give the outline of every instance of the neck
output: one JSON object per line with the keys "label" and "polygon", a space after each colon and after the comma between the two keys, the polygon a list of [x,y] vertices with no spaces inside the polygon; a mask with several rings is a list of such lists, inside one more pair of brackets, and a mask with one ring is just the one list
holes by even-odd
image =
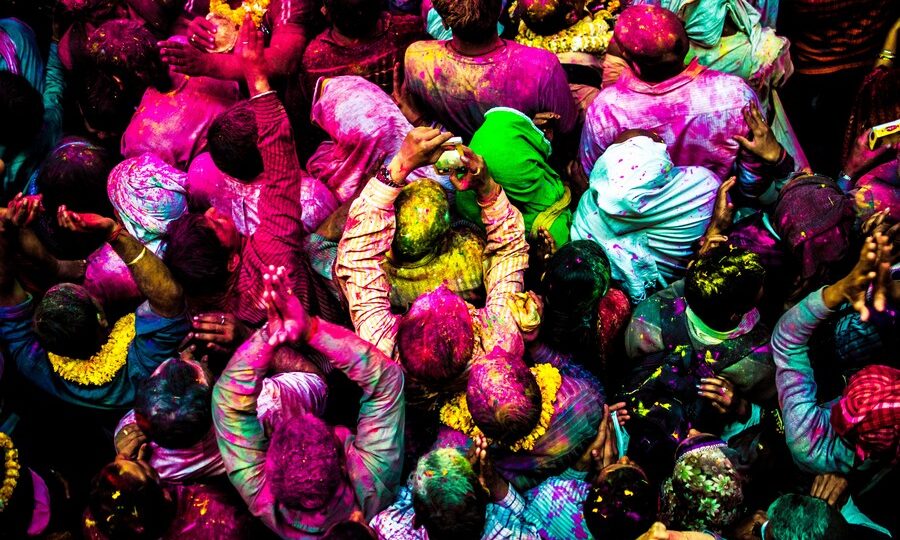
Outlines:
{"label": "neck", "polygon": [[383,31],[383,20],[379,20],[369,33],[363,36],[357,37],[350,37],[340,32],[340,31],[336,26],[332,26],[332,37],[338,42],[343,45],[351,46],[355,46],[367,43],[371,41]]}
{"label": "neck", "polygon": [[502,44],[501,38],[496,34],[486,42],[476,43],[464,41],[455,35],[451,39],[450,44],[451,48],[458,53],[467,56],[477,56],[485,54],[494,50]]}

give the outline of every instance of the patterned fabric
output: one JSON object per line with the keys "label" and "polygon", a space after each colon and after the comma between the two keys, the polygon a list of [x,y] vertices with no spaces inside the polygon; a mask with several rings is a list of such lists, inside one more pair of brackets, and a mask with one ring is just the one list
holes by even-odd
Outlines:
{"label": "patterned fabric", "polygon": [[[341,76],[321,81],[313,101],[311,120],[327,133],[331,140],[322,143],[307,163],[309,173],[333,191],[340,202],[345,202],[355,197],[368,175],[372,175],[378,167],[389,162],[399,151],[402,141],[413,128],[389,95],[372,83],[358,76]],[[453,189],[447,178],[436,174],[432,167],[417,169],[409,179],[431,178],[447,189]]]}
{"label": "patterned fabric", "polygon": [[561,475],[549,478],[525,494],[528,505],[528,513],[534,515],[532,519],[540,524],[538,531],[542,540],[594,540],[586,525],[582,509],[582,505],[589,493],[591,486],[586,480],[586,473],[567,469]]}
{"label": "patterned fabric", "polygon": [[857,454],[862,460],[872,454],[885,455],[890,459],[900,458],[900,370],[882,365],[871,365],[862,369],[849,380],[842,397],[831,409],[831,423],[838,435],[855,442]]}
{"label": "patterned fabric", "polygon": [[[372,178],[351,207],[343,236],[339,244],[335,275],[349,303],[351,317],[358,335],[373,344],[384,353],[396,358],[395,344],[400,316],[391,313],[389,297],[390,285],[381,264],[390,246],[395,230],[394,201],[401,191]],[[514,293],[522,292],[525,269],[527,265],[527,247],[522,216],[510,203],[502,191],[499,196],[490,206],[482,207],[482,218],[487,230],[487,245],[483,254],[484,259],[491,263],[484,276],[487,299],[484,308],[477,310],[473,321],[481,328],[481,339],[476,341],[473,361],[498,346],[507,351],[523,350],[522,338],[507,304],[508,298]]]}
{"label": "patterned fabric", "polygon": [[786,442],[797,465],[808,472],[847,474],[858,465],[855,449],[842,439],[835,430],[830,419],[833,411],[826,405],[819,405],[817,398],[817,386],[809,356],[809,341],[815,329],[833,313],[825,306],[821,289],[813,292],[783,315],[776,327],[771,340],[776,368],[776,379],[779,402],[783,417]]}
{"label": "patterned fabric", "polygon": [[760,104],[755,93],[741,78],[707,69],[694,60],[681,74],[657,84],[644,83],[627,69],[614,85],[603,89],[587,111],[579,154],[580,164],[589,176],[597,160],[625,129],[647,129],[659,135],[667,145],[675,166],[704,166],[719,178],[726,178],[733,173],[737,176],[739,192],[750,197],[758,197],[768,189],[771,179],[785,177],[793,168],[793,159],[787,156],[774,166],[768,166],[758,158],[740,147],[732,138],[736,134],[748,135],[750,131],[740,111],[751,103]]}
{"label": "patterned fabric", "polygon": [[896,216],[900,210],[900,158],[881,165],[871,170],[858,180],[855,185],[855,195],[857,215],[864,219],[876,212],[890,209],[891,215]]}
{"label": "patterned fabric", "polygon": [[150,86],[145,92],[121,139],[121,153],[124,158],[136,157],[145,153],[153,153],[167,163],[183,171],[187,170],[189,164],[206,146],[206,135],[209,127],[218,115],[240,100],[238,84],[231,81],[223,81],[206,77],[187,77],[173,73],[173,90],[163,93]]}
{"label": "patterned fabric", "polygon": [[[473,136],[470,145],[472,151],[483,157],[495,181],[501,185],[512,203],[522,213],[526,230],[533,234],[534,224],[542,214],[565,198],[566,190],[559,176],[548,162],[552,149],[551,143],[535,125],[532,120],[520,111],[498,106],[484,113],[484,123]],[[558,246],[563,246],[569,239],[568,229],[571,222],[571,211],[565,206],[557,210],[557,217],[552,220],[539,220],[551,223],[548,229]],[[456,205],[458,211],[465,219],[479,223],[479,209],[474,191],[457,193]]]}
{"label": "patterned fabric", "polygon": [[377,85],[389,95],[393,90],[393,78],[395,65],[402,62],[406,48],[415,41],[426,38],[423,21],[419,16],[385,13],[382,18],[380,33],[370,41],[362,44],[346,45],[336,37],[332,28],[327,29],[311,41],[304,52],[301,75],[304,90],[308,95],[312,95],[317,81],[321,77],[328,78],[347,75],[359,76]]}
{"label": "patterned fabric", "polygon": [[[486,510],[486,525],[480,540],[535,540],[539,538],[535,521],[526,511],[526,503],[514,488],[510,487],[506,497],[501,501],[488,503]],[[429,540],[425,527],[414,528],[415,513],[412,504],[413,497],[411,487],[402,487],[395,503],[375,517],[369,525],[377,531],[380,540]]]}
{"label": "patterned fabric", "polygon": [[822,267],[837,263],[847,255],[850,249],[850,235],[854,220],[853,200],[842,192],[834,181],[825,177],[808,175],[793,179],[782,189],[774,215],[774,228],[780,238],[785,242],[800,265],[802,278],[809,278],[819,273]]}
{"label": "patterned fabric", "polygon": [[681,277],[693,252],[693,244],[705,231],[712,213],[719,181],[710,171],[700,167],[674,167],[665,146],[641,135],[609,147],[597,162],[591,173],[589,190],[583,195],[573,220],[571,234],[573,240],[592,240],[602,245],[610,260],[613,278],[624,284],[626,292],[635,304],[646,297],[647,292]]}
{"label": "patterned fabric", "polygon": [[241,253],[241,265],[231,309],[239,319],[254,326],[259,325],[265,318],[265,307],[262,301],[263,275],[270,265],[286,267],[288,277],[285,284],[292,289],[310,315],[320,315],[331,322],[344,320],[343,312],[320,279],[311,269],[302,246],[305,235],[300,202],[303,197],[304,174],[298,162],[291,128],[285,111],[274,92],[254,97],[249,103],[256,116],[259,133],[258,146],[262,157],[264,172],[255,181],[261,184],[259,204],[259,225],[254,234],[246,240]]}
{"label": "patterned fabric", "polygon": [[254,515],[284,539],[309,539],[318,537],[334,524],[348,519],[355,511],[362,510],[369,519],[387,506],[400,479],[403,459],[403,426],[405,422],[405,405],[402,368],[345,329],[319,320],[317,331],[309,345],[325,356],[352,381],[361,387],[360,413],[355,436],[348,428],[338,427],[334,429],[343,449],[346,475],[334,496],[323,508],[314,511],[292,510],[279,503],[273,494],[271,481],[265,473],[268,442],[257,416],[257,399],[274,353],[267,343],[269,335],[265,328],[257,332],[237,350],[213,390],[213,420],[220,449],[229,477]]}
{"label": "patterned fabric", "polygon": [[[495,107],[509,107],[520,111],[530,117],[540,112],[553,112],[560,115],[559,130],[561,134],[570,133],[575,126],[578,112],[564,72],[557,58],[552,53],[504,40],[498,48],[481,56],[471,57],[458,54],[447,41],[427,41],[414,43],[407,50],[405,65],[406,80],[412,94],[449,130],[467,140],[484,123],[484,113]],[[527,72],[527,77],[518,76]]]}
{"label": "patterned fabric", "polygon": [[107,187],[108,196],[123,224],[130,234],[156,254],[161,255],[164,249],[162,241],[169,224],[187,212],[187,201],[186,197],[187,175],[171,166],[155,155],[147,153],[140,156],[124,160],[110,172]]}

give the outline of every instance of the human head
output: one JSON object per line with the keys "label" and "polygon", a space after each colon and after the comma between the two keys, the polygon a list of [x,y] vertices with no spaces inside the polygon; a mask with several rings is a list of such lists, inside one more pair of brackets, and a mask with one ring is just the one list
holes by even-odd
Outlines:
{"label": "human head", "polygon": [[187,213],[169,224],[165,237],[166,249],[163,259],[177,281],[191,297],[211,297],[226,292],[239,260],[240,236],[229,217],[210,209],[204,213]]}
{"label": "human head", "polygon": [[846,163],[850,160],[852,152],[858,138],[870,128],[900,118],[900,101],[897,97],[900,93],[900,69],[894,66],[889,68],[875,69],[868,74],[860,86],[854,101],[844,139],[842,163]]}
{"label": "human head", "polygon": [[233,106],[216,117],[209,128],[207,136],[209,151],[215,165],[223,172],[241,181],[248,182],[253,180],[263,172],[262,156],[257,145],[258,137],[258,128],[255,113],[247,103],[243,102]]}
{"label": "human head", "polygon": [[131,461],[119,455],[114,462],[107,465],[94,478],[88,500],[89,515],[85,518],[85,525],[89,528],[95,527],[110,540],[155,540],[161,537],[168,527],[174,517],[174,507],[170,498],[160,484],[158,475],[149,464],[141,460]]}
{"label": "human head", "polygon": [[415,513],[415,524],[424,526],[430,538],[434,540],[457,540],[463,538],[480,538],[486,522],[487,496],[478,481],[477,476],[465,455],[455,448],[444,448],[431,451],[420,459],[413,477],[413,506]]}
{"label": "human head", "polygon": [[849,380],[840,400],[832,406],[830,421],[836,432],[853,446],[856,453],[861,459],[880,459],[894,463],[900,456],[900,370],[884,365],[869,365],[858,372]]}
{"label": "human head", "polygon": [[728,331],[737,327],[745,314],[755,308],[761,296],[765,272],[758,255],[749,251],[728,246],[721,246],[712,250],[704,257],[699,258],[687,271],[685,279],[685,298],[689,307],[705,324],[718,331]]}
{"label": "human head", "polygon": [[87,66],[75,66],[80,69],[96,70],[116,78],[122,83],[123,89],[128,95],[139,100],[146,88],[151,86],[161,91],[167,91],[171,85],[166,64],[162,61],[156,39],[148,29],[138,22],[130,19],[112,19],[101,24],[88,35],[84,60]]}
{"label": "human head", "polygon": [[787,246],[789,251],[800,267],[800,277],[809,283],[807,289],[829,283],[844,275],[849,268],[850,237],[855,218],[853,198],[843,193],[834,181],[826,177],[810,175],[796,177],[782,188],[775,210],[773,228]]}
{"label": "human head", "polygon": [[686,530],[705,530],[722,531],[736,520],[743,497],[743,490],[740,476],[723,450],[727,448],[726,444],[710,435],[702,434],[684,440],[677,449],[675,466],[671,476],[664,483],[661,510],[662,520],[671,528]]}
{"label": "human head", "polygon": [[588,494],[583,504],[583,513],[586,526],[595,538],[636,538],[648,529],[655,520],[658,512],[658,494],[641,469],[632,465],[615,464],[606,468]]}
{"label": "human head", "polygon": [[504,445],[510,445],[532,432],[540,419],[542,412],[542,401],[541,390],[533,374],[520,358],[509,355],[499,347],[495,347],[485,358],[471,367],[466,392],[466,403],[475,423],[485,436]]}
{"label": "human head", "polygon": [[8,71],[0,71],[0,116],[3,120],[0,124],[0,146],[10,149],[18,149],[26,147],[36,138],[43,125],[44,107],[41,95],[28,81],[25,77]]}
{"label": "human head", "polygon": [[387,10],[387,2],[383,0],[324,0],[323,12],[331,24],[343,35],[350,38],[363,38],[371,36],[376,29],[382,13]]}
{"label": "human head", "polygon": [[136,394],[134,407],[137,424],[149,440],[164,448],[181,449],[193,446],[207,435],[212,425],[211,407],[212,379],[206,368],[197,362],[173,358],[162,363],[150,376],[141,383]]}
{"label": "human head", "polygon": [[392,255],[401,261],[412,262],[419,260],[436,249],[440,241],[450,228],[449,202],[443,189],[437,182],[429,179],[422,179],[412,182],[403,188],[394,203],[395,211],[396,228],[392,244]]}
{"label": "human head", "polygon": [[[27,538],[26,532],[30,526],[34,508],[35,497],[34,486],[31,471],[23,461],[21,450],[6,433],[0,432],[0,487],[8,478],[14,480],[15,484],[11,493],[2,493],[3,504],[0,513],[0,529],[11,538]],[[8,467],[13,464],[19,467]]]}
{"label": "human head", "polygon": [[550,259],[541,280],[544,308],[541,338],[555,349],[564,352],[574,352],[580,356],[585,353],[582,363],[590,366],[599,361],[597,328],[598,304],[609,288],[611,270],[609,260],[600,245],[591,240],[577,240],[564,245]]}
{"label": "human head", "polygon": [[318,510],[330,501],[343,480],[343,454],[333,429],[322,420],[310,414],[290,418],[279,425],[272,434],[266,456],[265,471],[272,484],[272,492],[276,501],[291,509],[300,510]]}
{"label": "human head", "polygon": [[451,29],[455,37],[466,42],[475,43],[484,43],[497,36],[496,25],[500,17],[502,9],[502,0],[432,0],[433,7],[441,17],[445,25]]}
{"label": "human head", "polygon": [[82,286],[70,283],[64,283],[55,286],[48,290],[35,310],[33,318],[33,328],[39,342],[46,351],[62,356],[81,359],[88,359],[99,350],[108,333],[108,327],[105,315],[98,301]]}
{"label": "human head", "polygon": [[684,60],[689,48],[689,40],[683,24],[674,13],[661,7],[648,5],[640,5],[627,8],[619,14],[614,31],[613,39],[626,59],[634,69],[637,76],[646,82],[657,83],[672,77],[684,70]]}
{"label": "human head", "polygon": [[764,540],[790,539],[795,540],[841,540],[849,538],[849,528],[841,513],[824,500],[806,495],[789,493],[781,496],[770,505],[767,512],[768,523]]}
{"label": "human head", "polygon": [[467,306],[461,298],[443,285],[435,290],[419,297],[412,304],[408,312],[401,317],[398,328],[397,341],[401,363],[410,379],[424,386],[434,388],[452,383],[463,374],[472,355],[474,344],[473,322]]}
{"label": "human head", "polygon": [[161,254],[164,249],[163,239],[170,223],[180,217],[188,211],[187,198],[187,174],[173,167],[155,155],[149,153],[125,160],[112,169],[108,179],[107,191],[109,198],[124,226],[130,234],[156,254]]}
{"label": "human head", "polygon": [[54,215],[58,207],[64,204],[70,210],[80,213],[94,213],[110,217],[114,215],[106,191],[107,179],[113,165],[110,153],[82,138],[72,138],[62,142],[52,151],[44,161],[36,179],[38,191],[43,197],[43,205],[49,214]]}
{"label": "human head", "polygon": [[522,0],[517,3],[516,14],[523,20],[529,29],[540,35],[552,35],[577,22],[578,14],[575,1],[571,0]]}

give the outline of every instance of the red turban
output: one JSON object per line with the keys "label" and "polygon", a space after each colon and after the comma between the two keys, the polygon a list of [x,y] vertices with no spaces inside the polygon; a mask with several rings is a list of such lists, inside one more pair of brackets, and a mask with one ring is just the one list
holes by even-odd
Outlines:
{"label": "red turban", "polygon": [[850,379],[842,397],[832,408],[831,423],[838,435],[853,443],[857,454],[864,459],[874,453],[888,456],[894,458],[900,455],[900,370],[882,365],[871,365],[862,369]]}

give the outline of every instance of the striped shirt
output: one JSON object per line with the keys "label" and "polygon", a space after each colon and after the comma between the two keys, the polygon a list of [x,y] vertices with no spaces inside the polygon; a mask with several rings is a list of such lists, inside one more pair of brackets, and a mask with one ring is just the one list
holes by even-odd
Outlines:
{"label": "striped shirt", "polygon": [[[335,275],[349,303],[351,318],[358,335],[370,342],[386,354],[398,358],[395,345],[400,317],[391,312],[389,297],[390,284],[381,264],[394,236],[395,226],[394,201],[401,191],[372,178],[351,207],[342,239],[339,244],[335,270]],[[503,191],[490,205],[481,207],[482,218],[487,230],[487,245],[484,252],[484,260],[489,262],[484,277],[487,300],[484,308],[477,310],[478,322],[482,329],[480,343],[476,340],[475,358],[480,356],[498,346],[509,352],[524,350],[522,339],[507,302],[510,295],[523,291],[524,273],[528,260],[523,217],[510,203]]]}

